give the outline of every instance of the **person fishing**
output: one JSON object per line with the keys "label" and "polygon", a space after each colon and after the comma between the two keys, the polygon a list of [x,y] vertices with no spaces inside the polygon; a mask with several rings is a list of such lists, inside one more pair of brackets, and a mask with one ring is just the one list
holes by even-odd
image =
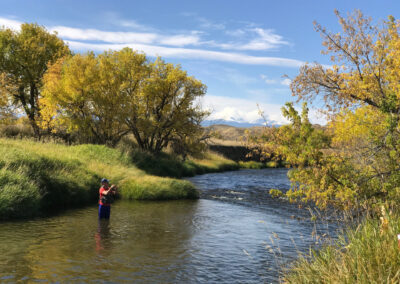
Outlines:
{"label": "person fishing", "polygon": [[118,186],[113,185],[109,186],[109,180],[105,178],[104,177],[101,181],[101,187],[99,190],[99,219],[109,219],[110,217],[110,210],[111,204],[116,193],[117,187]]}

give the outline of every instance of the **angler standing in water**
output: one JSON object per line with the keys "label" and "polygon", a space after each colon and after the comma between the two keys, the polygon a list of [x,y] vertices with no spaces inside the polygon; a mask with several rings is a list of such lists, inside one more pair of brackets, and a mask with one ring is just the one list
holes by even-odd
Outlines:
{"label": "angler standing in water", "polygon": [[99,219],[109,219],[110,217],[110,211],[111,203],[116,193],[117,187],[114,185],[109,186],[109,182],[107,179],[103,178],[101,181],[102,186],[99,190]]}

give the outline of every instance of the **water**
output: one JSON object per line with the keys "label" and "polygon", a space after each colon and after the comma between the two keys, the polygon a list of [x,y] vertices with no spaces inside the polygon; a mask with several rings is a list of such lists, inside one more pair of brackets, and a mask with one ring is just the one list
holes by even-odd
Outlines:
{"label": "water", "polygon": [[306,251],[316,240],[310,236],[315,229],[321,234],[332,229],[334,225],[312,223],[306,210],[269,197],[266,189],[273,188],[287,189],[289,185],[285,169],[267,169],[262,170],[246,170],[198,176],[189,179],[201,189],[201,199],[196,201],[143,202],[117,202],[112,206],[110,222],[98,223],[96,206],[70,211],[58,216],[28,221],[0,223],[0,282],[34,281],[41,282],[105,282],[168,283],[278,283],[279,267],[296,258],[298,251]]}

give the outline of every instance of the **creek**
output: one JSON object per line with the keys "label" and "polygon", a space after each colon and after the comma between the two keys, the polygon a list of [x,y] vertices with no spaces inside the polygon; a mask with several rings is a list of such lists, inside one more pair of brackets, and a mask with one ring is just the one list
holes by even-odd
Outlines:
{"label": "creek", "polygon": [[208,174],[187,178],[201,191],[201,198],[197,200],[163,201],[157,202],[137,202],[117,201],[112,205],[110,222],[97,222],[97,206],[71,210],[52,217],[0,223],[0,283],[21,281],[66,282],[102,282],[169,283],[279,283],[279,272],[281,267],[297,258],[299,252],[307,252],[310,246],[315,244],[315,232],[319,235],[335,232],[337,226],[333,223],[311,222],[308,211],[286,201],[269,197],[268,190],[272,188],[287,190],[289,186],[286,169],[262,169]]}

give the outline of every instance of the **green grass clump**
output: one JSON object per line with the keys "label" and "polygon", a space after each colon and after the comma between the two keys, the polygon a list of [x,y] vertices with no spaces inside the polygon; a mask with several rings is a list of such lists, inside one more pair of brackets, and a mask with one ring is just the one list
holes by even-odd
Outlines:
{"label": "green grass clump", "polygon": [[287,283],[400,283],[400,252],[397,241],[397,234],[400,233],[400,218],[397,214],[396,216],[386,216],[383,221],[375,219],[366,219],[356,228],[350,229],[341,235],[334,245],[328,245],[317,251],[312,250],[310,256],[303,256],[292,266],[283,279]]}
{"label": "green grass clump", "polygon": [[238,163],[231,160],[229,160],[218,154],[209,152],[204,155],[204,157],[200,159],[192,159],[185,162],[184,165],[189,172],[190,169],[194,169],[194,171],[191,175],[208,173],[213,172],[219,172],[237,170],[240,168]]}
{"label": "green grass clump", "polygon": [[266,165],[264,163],[253,161],[240,161],[239,164],[240,167],[246,169],[261,169],[266,168]]}
{"label": "green grass clump", "polygon": [[203,160],[190,160],[183,162],[165,154],[157,157],[138,151],[128,153],[101,145],[86,145],[68,146],[50,143],[41,143],[25,140],[0,139],[0,219],[23,218],[46,215],[61,210],[96,203],[98,199],[98,190],[100,186],[100,178],[105,177],[119,186],[120,196],[124,199],[149,200],[179,199],[186,198],[198,198],[198,192],[190,182],[166,177],[179,177],[220,170],[237,169],[237,163],[213,154],[207,154]]}
{"label": "green grass clump", "polygon": [[240,161],[239,164],[240,168],[249,169],[256,169],[273,168],[284,167],[284,163],[282,162],[273,161],[269,161],[265,163],[253,161]]}
{"label": "green grass clump", "polygon": [[125,199],[134,200],[157,200],[186,199],[195,199],[199,197],[198,191],[195,188],[190,182],[184,181],[168,178],[161,178],[150,176],[147,176],[136,179],[129,179],[120,183],[123,189],[122,194]]}
{"label": "green grass clump", "polygon": [[149,174],[158,176],[179,178],[193,176],[197,174],[202,174],[212,172],[216,172],[239,169],[238,164],[219,155],[214,153],[208,152],[200,159],[191,158],[184,161],[171,155],[165,153],[161,153],[156,156],[142,151],[138,149],[128,149],[130,150],[125,150],[131,161],[135,166]]}
{"label": "green grass clump", "polygon": [[87,169],[85,165],[78,160],[72,159],[59,158],[42,155],[33,149],[31,150],[26,147],[19,147],[23,144],[11,144],[1,139],[0,148],[0,213],[1,219],[29,217],[46,214],[63,209],[80,206],[97,200],[98,181],[100,177],[95,173]]}

